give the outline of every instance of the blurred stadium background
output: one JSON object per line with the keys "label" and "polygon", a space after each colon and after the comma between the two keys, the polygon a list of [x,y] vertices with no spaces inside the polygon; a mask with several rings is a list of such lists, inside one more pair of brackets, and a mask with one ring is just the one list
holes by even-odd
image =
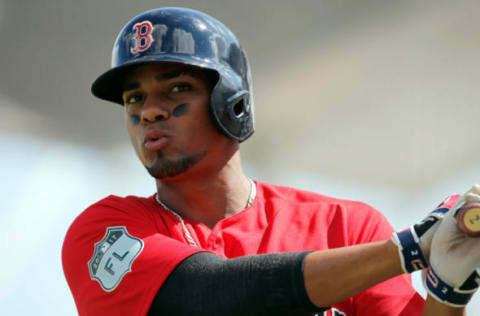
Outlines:
{"label": "blurred stadium background", "polygon": [[[412,1],[350,0],[320,1],[316,0],[170,1],[27,1],[0,0],[0,38],[2,54],[0,61],[0,131],[1,157],[0,240],[3,258],[0,268],[0,310],[2,315],[76,315],[76,310],[61,268],[60,254],[63,237],[70,223],[87,206],[107,195],[150,195],[154,193],[154,183],[137,161],[124,129],[122,108],[91,97],[89,90],[92,80],[109,67],[111,47],[117,33],[130,18],[145,10],[160,6],[186,6],[204,11],[223,21],[237,34],[247,51],[253,70],[256,104],[256,134],[242,145],[247,172],[254,179],[293,186],[339,197],[365,201],[384,213],[398,230],[420,219],[450,193],[461,193],[480,180],[479,116],[480,46],[480,3],[476,1]],[[469,307],[470,315],[480,315],[480,297],[478,293]],[[419,276],[414,274],[415,287],[425,296]]]}

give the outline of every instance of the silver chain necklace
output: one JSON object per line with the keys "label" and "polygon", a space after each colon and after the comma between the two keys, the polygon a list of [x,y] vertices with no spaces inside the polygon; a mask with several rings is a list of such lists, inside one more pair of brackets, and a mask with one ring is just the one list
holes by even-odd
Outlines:
{"label": "silver chain necklace", "polygon": [[[192,236],[189,231],[188,231],[184,222],[181,216],[167,206],[159,199],[158,195],[157,193],[155,198],[158,203],[165,209],[171,213],[177,218],[181,225],[184,233],[185,237],[190,245],[193,246],[198,247]],[[246,205],[245,208],[251,206],[256,196],[256,186],[254,182],[250,179],[248,179],[250,183],[250,192],[248,200]]]}

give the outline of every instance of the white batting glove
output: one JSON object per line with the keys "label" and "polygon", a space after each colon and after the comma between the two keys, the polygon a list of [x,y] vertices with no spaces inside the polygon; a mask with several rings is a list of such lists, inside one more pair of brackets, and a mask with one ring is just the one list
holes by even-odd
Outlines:
{"label": "white batting glove", "polygon": [[397,245],[402,265],[403,272],[410,273],[428,267],[428,263],[426,258],[429,258],[431,244],[434,234],[438,228],[443,217],[461,196],[459,195],[452,195],[439,205],[436,209],[431,212],[420,222],[402,231],[394,233],[391,240]]}
{"label": "white batting glove", "polygon": [[461,307],[466,305],[480,284],[479,272],[480,262],[480,238],[470,237],[466,235],[458,229],[455,217],[456,212],[467,203],[476,202],[480,202],[480,186],[476,185],[461,197],[453,207],[445,216],[438,228],[433,238],[432,243],[430,259],[430,269],[427,274],[425,282],[428,292],[435,298],[445,304],[456,307]]}

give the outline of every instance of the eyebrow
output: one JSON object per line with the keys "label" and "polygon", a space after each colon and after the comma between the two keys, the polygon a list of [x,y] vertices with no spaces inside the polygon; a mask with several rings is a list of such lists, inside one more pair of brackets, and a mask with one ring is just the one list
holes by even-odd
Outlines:
{"label": "eyebrow", "polygon": [[[188,67],[186,67],[174,72],[168,72],[155,76],[155,79],[159,82],[166,81],[172,79],[177,78],[183,75],[188,76],[195,78],[201,78],[202,72],[202,70],[198,70],[194,68]],[[137,89],[140,87],[140,83],[137,81],[132,81],[134,82],[129,82],[125,84],[124,84],[122,92],[123,91],[124,92]]]}
{"label": "eyebrow", "polygon": [[131,90],[138,89],[140,86],[139,82],[130,82],[123,85],[122,93],[123,92]]}
{"label": "eyebrow", "polygon": [[157,81],[163,81],[168,80],[179,77],[183,75],[188,76],[195,78],[201,78],[202,72],[203,74],[202,70],[193,68],[191,67],[185,67],[175,72],[169,73],[164,73],[159,75],[155,77]]}

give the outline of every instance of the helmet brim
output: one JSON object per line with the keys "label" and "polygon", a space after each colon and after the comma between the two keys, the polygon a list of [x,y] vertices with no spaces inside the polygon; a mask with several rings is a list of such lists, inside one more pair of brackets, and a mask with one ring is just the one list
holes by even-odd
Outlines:
{"label": "helmet brim", "polygon": [[218,63],[203,59],[199,59],[197,60],[190,55],[184,57],[176,55],[164,55],[160,56],[156,55],[151,55],[136,59],[132,61],[111,69],[102,74],[92,83],[91,90],[93,95],[101,99],[123,105],[122,92],[123,94],[123,87],[126,76],[131,73],[132,69],[140,65],[155,63],[178,63],[190,65],[206,69],[218,71]]}

